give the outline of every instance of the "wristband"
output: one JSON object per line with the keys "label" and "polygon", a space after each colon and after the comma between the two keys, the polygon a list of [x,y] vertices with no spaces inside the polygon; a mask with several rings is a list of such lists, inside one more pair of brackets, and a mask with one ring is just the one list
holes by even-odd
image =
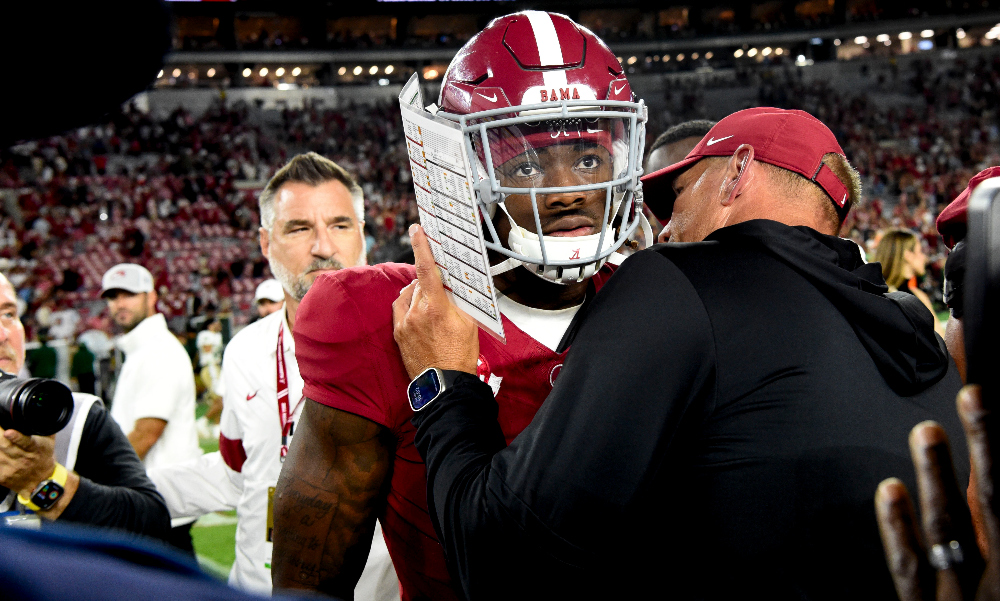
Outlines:
{"label": "wristband", "polygon": [[52,475],[50,477],[38,484],[32,493],[31,499],[26,499],[19,493],[17,496],[18,501],[27,508],[33,511],[49,510],[55,504],[65,491],[65,487],[68,477],[68,470],[61,464],[56,462]]}

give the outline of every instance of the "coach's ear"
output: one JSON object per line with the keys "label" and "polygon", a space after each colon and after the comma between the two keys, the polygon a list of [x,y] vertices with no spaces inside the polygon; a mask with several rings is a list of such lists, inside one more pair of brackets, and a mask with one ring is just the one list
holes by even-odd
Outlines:
{"label": "coach's ear", "polygon": [[735,200],[747,187],[753,181],[754,161],[754,148],[748,144],[742,144],[728,160],[724,182],[723,206],[730,206]]}
{"label": "coach's ear", "polygon": [[269,260],[269,231],[263,227],[259,227],[259,240],[262,254],[265,258]]}

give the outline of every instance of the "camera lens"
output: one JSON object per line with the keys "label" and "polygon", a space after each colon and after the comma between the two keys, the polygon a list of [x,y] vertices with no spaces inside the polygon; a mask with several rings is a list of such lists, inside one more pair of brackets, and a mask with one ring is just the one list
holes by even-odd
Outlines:
{"label": "camera lens", "polygon": [[14,429],[26,435],[51,435],[63,429],[72,417],[74,405],[71,391],[63,384],[55,380],[35,378],[24,380],[5,374],[0,378],[0,427],[7,429]]}
{"label": "camera lens", "polygon": [[21,391],[22,423],[35,434],[46,436],[60,431],[70,420],[73,410],[73,400],[66,387],[57,381],[37,379],[29,382]]}

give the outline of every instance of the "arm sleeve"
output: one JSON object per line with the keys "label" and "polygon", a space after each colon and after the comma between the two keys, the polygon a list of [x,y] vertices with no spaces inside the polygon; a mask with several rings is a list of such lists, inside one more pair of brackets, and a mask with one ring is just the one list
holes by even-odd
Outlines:
{"label": "arm sleeve", "polygon": [[427,465],[429,509],[451,568],[468,598],[507,598],[539,582],[586,581],[587,570],[608,568],[598,564],[598,553],[606,554],[636,511],[635,502],[664,474],[660,471],[678,446],[683,424],[701,418],[714,399],[715,365],[711,325],[698,295],[679,269],[662,255],[647,251],[630,257],[591,302],[583,308],[571,328],[575,333],[567,359],[555,386],[530,425],[506,449],[496,417],[498,410],[488,387],[472,376],[462,377],[436,401],[411,419],[417,427],[415,442]]}
{"label": "arm sleeve", "polygon": [[94,403],[87,417],[80,444],[75,470],[80,477],[80,487],[58,520],[112,527],[163,539],[171,528],[168,512],[163,499],[147,476],[144,467],[126,437],[100,404]]}
{"label": "arm sleeve", "polygon": [[204,454],[195,459],[150,470],[148,475],[164,499],[172,519],[198,517],[208,513],[235,509],[243,490],[243,474],[234,471],[227,465],[219,452]]}
{"label": "arm sleeve", "polygon": [[248,385],[248,375],[245,371],[249,362],[241,362],[236,354],[239,349],[234,347],[225,352],[223,358],[222,373],[218,381],[223,383],[223,407],[220,418],[219,448],[221,457],[231,472],[242,472],[242,467],[248,457],[243,445],[244,429],[239,416],[239,409],[245,406],[246,400],[238,398],[240,394],[253,387]]}
{"label": "arm sleeve", "polygon": [[412,280],[374,267],[341,270],[318,278],[300,305],[296,315],[294,330],[297,363],[304,382],[304,396],[321,404],[354,414],[391,429],[397,425],[397,413],[391,400],[397,398],[405,401],[405,386],[409,381],[392,334],[392,304],[402,288]]}

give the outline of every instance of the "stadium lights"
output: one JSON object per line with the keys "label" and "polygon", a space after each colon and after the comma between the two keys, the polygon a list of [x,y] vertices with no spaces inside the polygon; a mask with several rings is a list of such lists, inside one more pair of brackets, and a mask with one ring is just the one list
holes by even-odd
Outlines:
{"label": "stadium lights", "polygon": [[635,56],[630,56],[627,62],[628,65],[632,65],[636,63],[637,59],[637,57]]}
{"label": "stadium lights", "polygon": [[377,83],[381,86],[386,86],[390,83],[388,79],[384,78],[380,78]]}
{"label": "stadium lights", "polygon": [[752,48],[747,52],[747,56],[752,58],[752,57],[756,56],[757,52],[758,52],[756,48]]}
{"label": "stadium lights", "polygon": [[783,54],[784,53],[784,49],[779,47],[775,49],[774,53],[779,56]]}
{"label": "stadium lights", "polygon": [[833,43],[834,43],[835,46],[840,46],[841,44],[841,40],[839,39],[835,39]]}
{"label": "stadium lights", "polygon": [[762,56],[766,57],[770,55],[772,51],[773,50],[769,47],[765,47],[762,52],[761,51]]}
{"label": "stadium lights", "polygon": [[737,58],[738,58],[742,57],[744,53],[743,49],[737,49],[734,53],[734,57]]}
{"label": "stadium lights", "polygon": [[887,34],[881,34],[876,37],[877,42],[886,42],[890,40],[890,36]]}
{"label": "stadium lights", "polygon": [[216,72],[217,71],[213,68],[209,68],[206,74],[209,78],[211,78],[215,76]]}
{"label": "stadium lights", "polygon": [[654,55],[653,59],[655,62],[659,62],[661,59],[660,55]]}
{"label": "stadium lights", "polygon": [[268,69],[266,67],[262,67],[259,72],[259,74],[262,78],[263,77],[267,76],[268,73]]}
{"label": "stadium lights", "polygon": [[347,70],[345,66],[344,68],[343,66],[339,68],[338,73],[338,74],[342,76],[346,74]]}
{"label": "stadium lights", "polygon": [[188,73],[188,78],[193,80],[198,78],[198,72],[195,70],[193,70]]}
{"label": "stadium lights", "polygon": [[966,33],[962,28],[958,28],[956,31],[956,37],[959,39],[963,39],[966,37]]}
{"label": "stadium lights", "polygon": [[928,29],[921,31],[921,34],[920,34],[922,38],[930,38],[934,36],[934,30]]}
{"label": "stadium lights", "polygon": [[903,40],[908,40],[912,38],[912,33],[907,31],[903,31],[905,32],[900,32],[898,35],[898,39]]}
{"label": "stadium lights", "polygon": [[275,74],[278,77],[282,77],[285,73],[285,69],[282,67],[278,67],[280,68],[276,69]]}
{"label": "stadium lights", "polygon": [[996,30],[990,30],[990,31],[986,33],[984,37],[987,39],[991,40],[995,39],[999,36],[998,35]]}
{"label": "stadium lights", "polygon": [[[296,77],[300,75],[302,71],[303,70],[299,67],[295,67],[292,71],[292,75]],[[342,67],[341,69],[345,71],[347,70]]]}
{"label": "stadium lights", "polygon": [[175,78],[179,77],[181,75],[181,71],[179,68],[175,68],[172,72],[172,76]]}
{"label": "stadium lights", "polygon": [[102,221],[106,221],[108,218],[108,214],[104,211],[102,211],[99,216],[99,219]]}
{"label": "stadium lights", "polygon": [[353,74],[357,76],[361,74],[363,70],[363,68],[359,65],[360,66],[356,66],[353,70]]}
{"label": "stadium lights", "polygon": [[858,36],[854,39],[854,43],[858,45],[862,45],[864,44],[868,41],[866,36]]}
{"label": "stadium lights", "polygon": [[371,75],[375,75],[378,71],[378,67],[376,66],[372,66],[371,68],[370,66],[369,73]]}
{"label": "stadium lights", "polygon": [[671,59],[670,55],[664,55],[662,60],[664,61],[662,62],[669,62]]}
{"label": "stadium lights", "polygon": [[432,68],[424,72],[425,78],[428,79],[433,79],[437,78],[439,74],[437,70]]}
{"label": "stadium lights", "polygon": [[691,55],[692,60],[698,60],[700,54],[696,53],[696,52]]}
{"label": "stadium lights", "polygon": [[164,74],[164,71],[161,69],[158,74],[157,77],[158,78],[162,78]]}
{"label": "stadium lights", "polygon": [[249,68],[245,68],[242,72],[243,77],[247,78],[251,76],[252,72],[252,70],[248,67]]}
{"label": "stadium lights", "polygon": [[797,56],[796,61],[797,64],[804,65],[806,62],[806,57],[801,54]]}
{"label": "stadium lights", "polygon": [[389,74],[393,73],[394,69],[394,65],[387,65],[384,70],[385,74]]}
{"label": "stadium lights", "polygon": [[705,54],[705,58],[710,60],[711,59],[712,59],[714,55],[713,52],[710,51]]}
{"label": "stadium lights", "polygon": [[625,60],[621,57],[619,56],[617,57],[616,57],[619,63],[622,64],[624,61]]}
{"label": "stadium lights", "polygon": [[680,54],[678,54],[676,58],[677,61],[682,61],[685,59],[685,55],[682,53]]}

